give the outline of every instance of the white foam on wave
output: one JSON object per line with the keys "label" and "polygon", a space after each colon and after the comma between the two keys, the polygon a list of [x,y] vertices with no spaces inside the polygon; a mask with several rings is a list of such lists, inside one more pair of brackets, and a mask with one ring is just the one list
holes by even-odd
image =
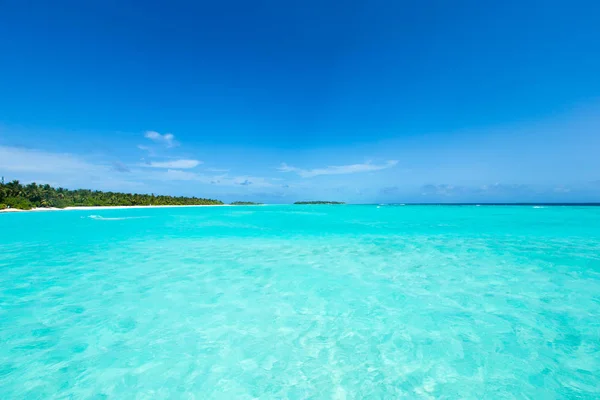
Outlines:
{"label": "white foam on wave", "polygon": [[533,206],[534,209],[538,209],[545,208],[547,207],[541,206]]}

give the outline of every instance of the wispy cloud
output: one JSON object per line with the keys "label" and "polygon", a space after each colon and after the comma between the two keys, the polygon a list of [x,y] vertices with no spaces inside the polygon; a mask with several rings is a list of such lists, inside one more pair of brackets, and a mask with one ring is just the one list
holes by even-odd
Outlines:
{"label": "wispy cloud", "polygon": [[154,161],[148,162],[144,164],[141,164],[141,166],[156,168],[177,169],[189,169],[194,168],[201,164],[202,162],[198,160],[188,159],[179,159],[181,160],[161,161],[163,162]]}
{"label": "wispy cloud", "polygon": [[118,169],[129,169],[120,162],[110,163],[94,163],[74,154],[64,153],[54,153],[40,150],[16,147],[0,146],[0,170],[8,180],[18,179],[24,182],[34,181],[39,182],[45,182],[57,186],[65,186],[73,188],[81,187],[105,190],[131,190],[139,188],[143,183],[132,180],[124,180],[122,172]]}
{"label": "wispy cloud", "polygon": [[263,188],[276,186],[267,179],[262,177],[248,176],[240,176],[232,177],[225,174],[217,175],[209,175],[176,169],[168,169],[167,171],[154,176],[162,180],[179,181],[195,181],[201,183],[225,186],[250,186]]}
{"label": "wispy cloud", "polygon": [[165,174],[165,178],[166,177],[170,180],[177,180],[184,181],[199,180],[199,175],[192,172],[185,171],[174,169],[168,169]]}
{"label": "wispy cloud", "polygon": [[533,196],[542,196],[549,197],[553,192],[558,193],[569,193],[572,189],[562,186],[554,188],[542,185],[518,184],[512,184],[494,183],[478,186],[468,186],[445,184],[434,184],[424,185],[421,189],[422,196],[455,197],[461,197],[478,198],[482,199],[487,198],[511,198],[519,201],[528,199]]}
{"label": "wispy cloud", "polygon": [[130,172],[130,169],[123,163],[119,161],[116,161],[112,163],[113,169],[117,171],[117,172],[126,173]]}
{"label": "wispy cloud", "polygon": [[[186,182],[190,182],[221,187],[238,188],[238,192],[251,193],[260,190],[279,188],[266,177],[244,175],[240,176],[230,176],[225,173],[209,173],[195,172],[189,169],[200,164],[199,160],[178,160],[128,165],[120,161],[110,161],[90,160],[78,155],[66,153],[56,153],[32,149],[4,146],[0,145],[0,172],[9,180],[18,179],[25,183],[33,181],[72,188],[86,188],[104,190],[137,191],[142,190],[165,190],[163,184],[168,181],[176,186],[169,186],[170,190],[174,187],[190,187]],[[203,195],[209,196],[213,193],[199,192]],[[178,186],[175,182],[181,182]]]}
{"label": "wispy cloud", "polygon": [[73,155],[65,153],[52,153],[30,149],[0,146],[0,167],[3,171],[16,172],[36,172],[45,173],[55,171],[84,171],[89,170],[93,167],[88,163]]}
{"label": "wispy cloud", "polygon": [[206,168],[205,171],[210,172],[222,172],[224,173],[229,172],[229,169],[213,168]]}
{"label": "wispy cloud", "polygon": [[385,187],[379,190],[382,195],[393,195],[398,194],[399,191],[399,187],[395,186],[391,186],[389,187]]}
{"label": "wispy cloud", "polygon": [[484,185],[480,188],[476,187],[472,188],[468,188],[463,186],[459,186],[447,184],[430,184],[426,185],[421,188],[421,194],[424,196],[440,196],[447,197],[451,196],[464,195],[470,192],[477,192],[477,193],[488,190]]}
{"label": "wispy cloud", "polygon": [[567,193],[571,192],[571,188],[566,187],[561,185],[561,186],[556,187],[554,188],[554,192],[559,193]]}
{"label": "wispy cloud", "polygon": [[350,174],[376,171],[391,168],[398,164],[398,160],[390,160],[383,164],[373,164],[369,162],[361,164],[356,164],[336,166],[328,166],[324,168],[310,169],[303,169],[287,165],[286,163],[282,163],[278,170],[281,172],[293,172],[304,178],[309,178],[322,175],[335,175]]}
{"label": "wispy cloud", "polygon": [[[146,131],[144,135],[146,138],[163,145],[169,148],[174,147],[178,145],[173,134],[169,133],[161,134],[155,131]],[[142,148],[141,145],[137,147]]]}

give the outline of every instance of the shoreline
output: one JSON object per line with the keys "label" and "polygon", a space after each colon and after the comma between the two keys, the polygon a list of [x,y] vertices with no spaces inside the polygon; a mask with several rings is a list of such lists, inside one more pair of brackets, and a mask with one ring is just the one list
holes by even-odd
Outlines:
{"label": "shoreline", "polygon": [[212,207],[233,206],[229,204],[207,204],[205,205],[150,205],[146,206],[142,205],[128,206],[75,206],[62,208],[48,207],[33,208],[29,210],[16,209],[14,208],[0,210],[0,213],[29,212],[63,211],[88,210],[100,210],[123,209],[136,209],[159,208],[191,207]]}

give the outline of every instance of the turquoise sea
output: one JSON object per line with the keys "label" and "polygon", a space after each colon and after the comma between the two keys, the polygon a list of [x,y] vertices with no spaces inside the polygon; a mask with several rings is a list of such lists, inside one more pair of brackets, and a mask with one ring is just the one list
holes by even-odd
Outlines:
{"label": "turquoise sea", "polygon": [[165,208],[15,213],[0,215],[0,399],[529,399],[600,399],[600,207],[464,206],[289,206]]}

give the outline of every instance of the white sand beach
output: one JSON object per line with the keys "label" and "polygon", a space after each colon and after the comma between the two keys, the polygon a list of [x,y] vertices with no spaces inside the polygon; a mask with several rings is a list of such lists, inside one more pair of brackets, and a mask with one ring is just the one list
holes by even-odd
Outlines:
{"label": "white sand beach", "polygon": [[55,211],[85,210],[104,210],[117,209],[152,208],[164,208],[187,207],[214,207],[233,206],[229,204],[212,204],[210,205],[165,205],[135,206],[78,206],[61,208],[47,207],[37,208],[33,208],[29,210],[23,210],[19,209],[11,208],[0,210],[0,213],[21,212]]}

